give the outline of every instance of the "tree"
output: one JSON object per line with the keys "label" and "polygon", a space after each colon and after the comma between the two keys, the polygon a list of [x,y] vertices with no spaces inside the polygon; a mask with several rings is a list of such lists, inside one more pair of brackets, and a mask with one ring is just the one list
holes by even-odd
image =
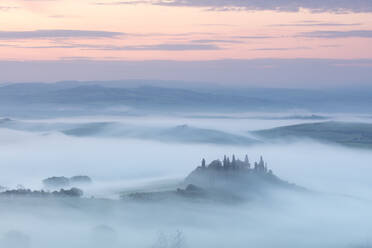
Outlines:
{"label": "tree", "polygon": [[245,155],[244,163],[246,167],[250,169],[251,165],[249,161],[248,155]]}
{"label": "tree", "polygon": [[202,167],[205,168],[206,166],[206,161],[203,157],[202,162]]}
{"label": "tree", "polygon": [[260,166],[264,166],[264,161],[262,156],[260,156],[260,160],[259,164]]}
{"label": "tree", "polygon": [[232,157],[232,167],[235,168],[236,166],[236,159],[234,154]]}
{"label": "tree", "polygon": [[248,155],[245,155],[245,160],[243,161],[247,164],[249,164],[249,162]]}

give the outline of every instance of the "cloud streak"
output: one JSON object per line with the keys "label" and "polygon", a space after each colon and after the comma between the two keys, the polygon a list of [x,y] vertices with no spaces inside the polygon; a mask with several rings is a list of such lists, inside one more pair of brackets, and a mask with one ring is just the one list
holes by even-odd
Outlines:
{"label": "cloud streak", "polygon": [[344,38],[372,38],[372,30],[352,30],[350,31],[320,31],[304,32],[299,35],[300,37],[315,38],[325,38],[329,39]]}
{"label": "cloud streak", "polygon": [[[120,46],[110,45],[96,45],[72,43],[63,43],[65,44],[56,45],[34,46],[27,46],[15,45],[11,47],[14,47],[28,49],[75,49],[90,50],[113,51],[181,51],[202,50],[218,50],[223,49],[215,44],[187,44],[189,43],[177,44],[167,43],[151,45]],[[3,46],[12,46],[10,45],[4,44]]]}
{"label": "cloud streak", "polygon": [[114,38],[125,35],[125,33],[119,32],[102,31],[92,30],[70,30],[54,29],[49,30],[44,30],[22,31],[0,31],[0,40],[5,40],[28,39],[43,39],[64,38]]}
{"label": "cloud streak", "polygon": [[226,11],[259,10],[268,10],[290,12],[297,12],[303,9],[307,9],[313,12],[372,12],[372,2],[369,0],[355,0],[353,1],[347,0],[272,0],[200,0],[151,0],[147,1],[121,1],[109,3],[95,3],[101,5],[122,5],[145,4],[149,4],[165,6],[186,7],[201,7],[211,11]]}
{"label": "cloud streak", "polygon": [[102,46],[92,47],[88,49],[91,50],[103,50],[128,51],[178,51],[199,50],[218,50],[222,48],[212,44],[169,44],[165,43],[163,44],[149,45],[127,46]]}
{"label": "cloud streak", "polygon": [[200,39],[198,40],[192,40],[193,43],[231,43],[235,44],[244,43],[243,41],[238,40],[222,39]]}
{"label": "cloud streak", "polygon": [[279,24],[269,25],[272,27],[340,27],[355,26],[359,26],[363,24],[359,23],[339,23],[327,22],[329,23],[323,22],[302,22],[300,23],[295,23],[283,24]]}
{"label": "cloud streak", "polygon": [[268,36],[252,35],[242,35],[240,36],[233,36],[230,38],[241,39],[253,40],[258,39],[266,39],[279,38],[275,36]]}
{"label": "cloud streak", "polygon": [[252,49],[250,50],[259,51],[283,51],[300,50],[310,50],[313,48],[304,46],[300,46],[298,47],[283,47],[261,48]]}

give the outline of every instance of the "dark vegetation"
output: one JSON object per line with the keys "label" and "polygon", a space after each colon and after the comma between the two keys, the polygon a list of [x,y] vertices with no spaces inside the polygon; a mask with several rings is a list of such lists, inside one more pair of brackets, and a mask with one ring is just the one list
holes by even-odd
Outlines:
{"label": "dark vegetation", "polygon": [[76,176],[69,178],[65,177],[61,176],[63,177],[52,177],[45,179],[42,181],[45,188],[51,189],[56,188],[62,188],[69,187],[72,185],[79,185],[90,184],[92,183],[92,179],[90,177],[86,176]]}
{"label": "dark vegetation", "polygon": [[83,191],[80,189],[76,188],[72,188],[68,190],[62,189],[58,191],[42,191],[44,190],[36,191],[38,190],[33,191],[29,189],[23,189],[7,190],[1,193],[0,194],[1,197],[79,197],[83,196]]}

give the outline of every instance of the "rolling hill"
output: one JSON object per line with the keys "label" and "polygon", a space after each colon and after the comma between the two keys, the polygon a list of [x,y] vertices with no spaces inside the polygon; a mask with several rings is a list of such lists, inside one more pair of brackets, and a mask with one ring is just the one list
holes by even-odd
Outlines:
{"label": "rolling hill", "polygon": [[334,143],[348,146],[359,147],[372,148],[372,124],[366,123],[338,122],[331,121],[326,122],[310,123],[279,127],[271,129],[255,131],[252,133],[267,141],[274,140],[289,140],[305,138],[312,139],[324,142]]}

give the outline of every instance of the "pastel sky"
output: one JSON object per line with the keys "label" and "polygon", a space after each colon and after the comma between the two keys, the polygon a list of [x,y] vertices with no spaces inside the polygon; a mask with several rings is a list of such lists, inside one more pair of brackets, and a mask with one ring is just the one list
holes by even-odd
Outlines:
{"label": "pastel sky", "polygon": [[349,60],[372,59],[372,0],[153,0],[0,0],[0,61],[55,61],[78,60],[113,61],[149,61],[160,60],[193,61],[228,60],[232,59],[247,60],[268,58],[275,59],[344,59]]}

